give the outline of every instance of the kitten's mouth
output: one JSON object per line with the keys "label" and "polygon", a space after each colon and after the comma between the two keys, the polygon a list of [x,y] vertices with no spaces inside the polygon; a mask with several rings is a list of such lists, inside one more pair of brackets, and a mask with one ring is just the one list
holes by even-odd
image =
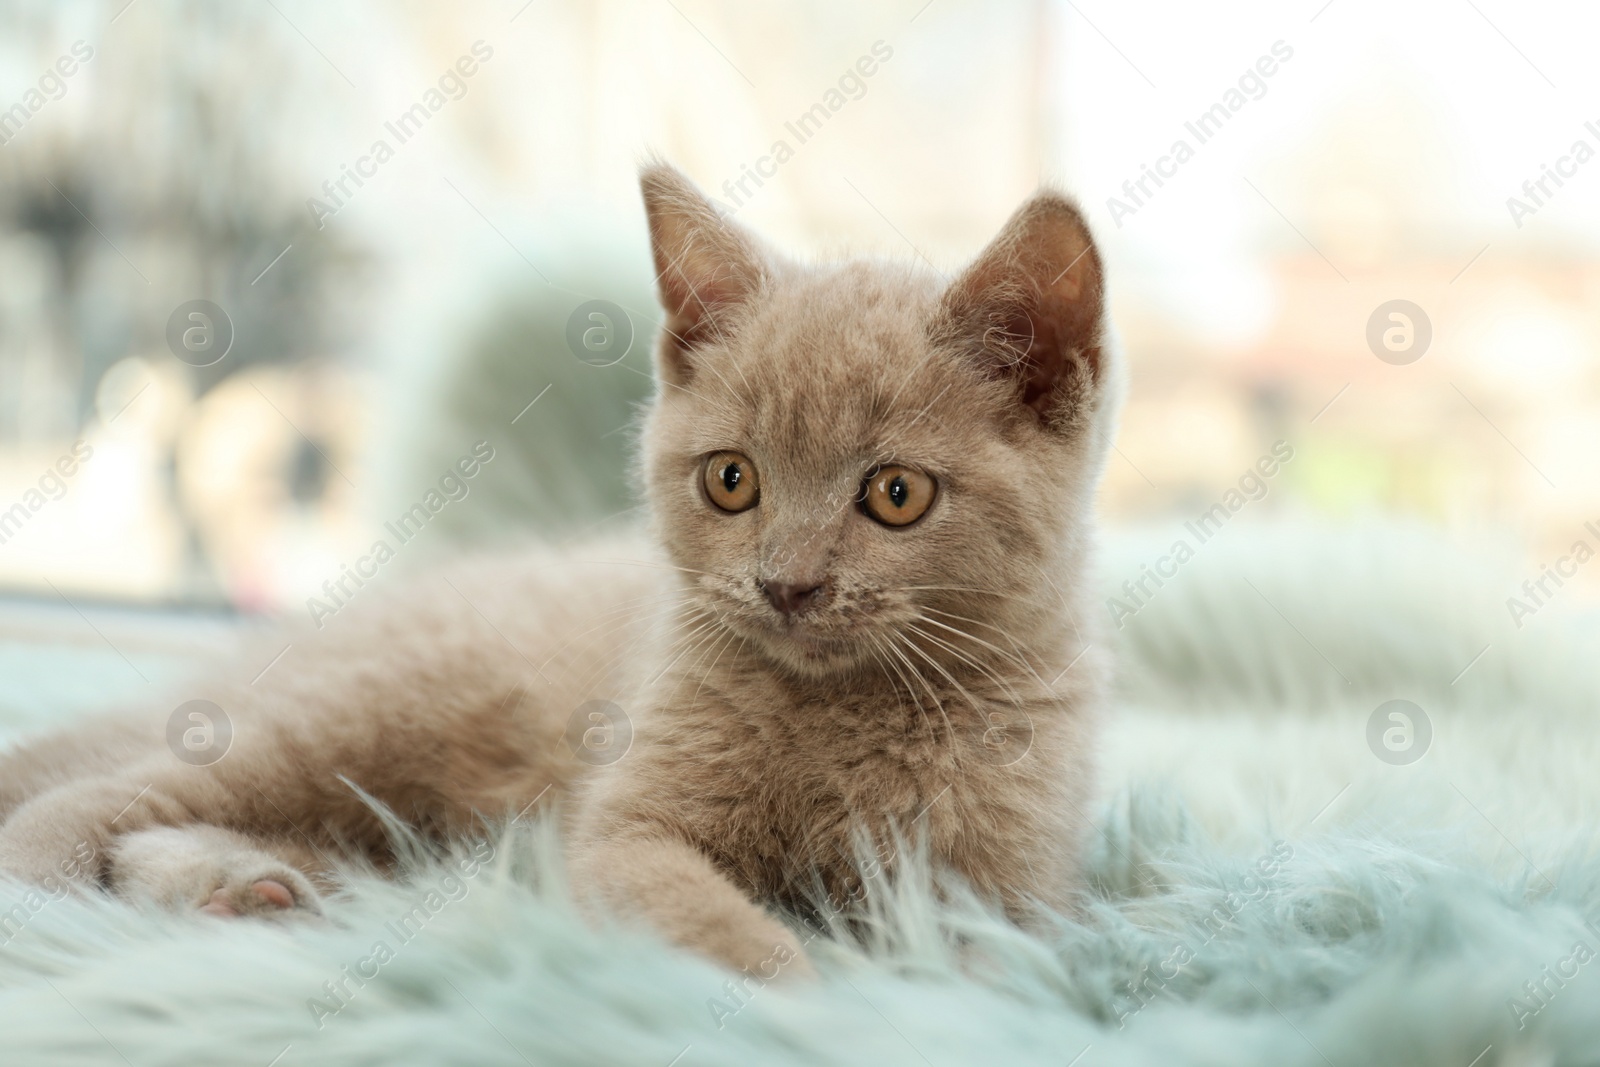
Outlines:
{"label": "kitten's mouth", "polygon": [[780,630],[784,641],[808,655],[816,657],[824,657],[836,652],[845,644],[840,639],[815,633],[792,624]]}
{"label": "kitten's mouth", "polygon": [[777,612],[751,609],[755,606],[741,601],[732,609],[721,612],[724,625],[759,649],[766,658],[786,666],[810,672],[845,669],[855,666],[864,657],[865,632],[872,628],[871,621],[858,614],[813,610],[787,616]]}
{"label": "kitten's mouth", "polygon": [[856,658],[856,644],[847,633],[838,632],[837,628],[818,625],[818,620],[776,618],[763,621],[761,641],[775,657],[792,663],[798,661],[814,667],[833,665]]}

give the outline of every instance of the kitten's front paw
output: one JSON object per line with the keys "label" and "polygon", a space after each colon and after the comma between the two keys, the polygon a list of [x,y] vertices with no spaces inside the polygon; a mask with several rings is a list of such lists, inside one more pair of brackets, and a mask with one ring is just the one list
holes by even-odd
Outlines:
{"label": "kitten's front paw", "polygon": [[222,918],[255,917],[283,920],[321,915],[322,909],[317,893],[304,876],[291,868],[265,857],[257,857],[266,862],[237,864],[234,870],[224,872],[223,884],[214,889],[198,910],[202,913]]}
{"label": "kitten's front paw", "polygon": [[719,938],[708,944],[689,944],[736,970],[759,979],[763,983],[776,982],[783,984],[816,979],[817,973],[800,941],[786,928],[763,914],[760,932],[753,937]]}
{"label": "kitten's front paw", "polygon": [[110,875],[113,890],[132,900],[149,900],[174,911],[195,911],[222,918],[257,917],[282,921],[321,916],[322,908],[318,893],[304,873],[242,835],[218,827],[191,825],[153,828],[124,836],[114,845]]}
{"label": "kitten's front paw", "polygon": [[782,983],[803,983],[817,979],[817,972],[804,948],[797,945],[793,951],[793,955],[779,966],[777,974],[770,980]]}

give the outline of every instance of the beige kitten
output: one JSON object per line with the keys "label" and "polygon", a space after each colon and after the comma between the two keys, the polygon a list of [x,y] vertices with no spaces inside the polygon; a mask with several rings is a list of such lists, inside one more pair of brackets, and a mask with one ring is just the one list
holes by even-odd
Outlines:
{"label": "beige kitten", "polygon": [[348,780],[430,834],[446,838],[567,794],[574,884],[584,898],[736,968],[797,973],[809,967],[791,930],[767,907],[816,907],[815,886],[844,902],[860,887],[852,860],[863,840],[892,863],[892,842],[909,837],[1021,919],[1034,900],[1061,907],[1074,893],[1106,667],[1090,609],[1091,500],[1114,427],[1121,373],[1104,338],[1102,265],[1079,212],[1048,191],[1026,202],[975,264],[951,282],[919,270],[868,262],[803,267],[765,250],[670,167],[650,166],[641,177],[668,328],[658,347],[659,392],[645,428],[644,475],[657,547],[603,546],[572,556],[530,553],[468,561],[408,586],[363,595],[321,632],[295,634],[290,655],[257,683],[219,681],[200,694],[228,710],[236,735],[227,757],[202,768],[177,760],[162,739],[165,716],[109,718],[17,748],[0,762],[0,870],[38,882],[98,880],[120,893],[223,915],[314,912],[333,855],[389,859],[383,826]]}

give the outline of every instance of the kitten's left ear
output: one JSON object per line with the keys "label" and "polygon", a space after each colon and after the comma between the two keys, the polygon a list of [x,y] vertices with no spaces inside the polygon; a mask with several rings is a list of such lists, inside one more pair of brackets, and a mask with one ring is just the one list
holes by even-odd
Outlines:
{"label": "kitten's left ear", "polygon": [[1045,190],[1026,202],[973,264],[947,289],[931,331],[936,341],[954,344],[978,360],[984,373],[1014,382],[1020,403],[1033,410],[1046,425],[1062,431],[1075,427],[1090,409],[1108,374],[1103,336],[1104,294],[1102,264],[1084,218],[1075,205],[1058,193]]}
{"label": "kitten's left ear", "polygon": [[693,373],[696,350],[725,331],[731,311],[761,288],[771,261],[754,237],[722,214],[687,177],[668,164],[656,162],[642,168],[640,178],[661,302],[667,316],[660,356],[660,371],[668,382],[685,385]]}

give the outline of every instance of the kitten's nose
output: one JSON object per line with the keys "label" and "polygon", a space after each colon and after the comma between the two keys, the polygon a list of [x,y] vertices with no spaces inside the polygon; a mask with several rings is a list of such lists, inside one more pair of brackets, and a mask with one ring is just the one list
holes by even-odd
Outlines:
{"label": "kitten's nose", "polygon": [[774,607],[785,616],[791,616],[822,599],[825,592],[825,583],[770,581],[763,581],[761,585],[765,594]]}

